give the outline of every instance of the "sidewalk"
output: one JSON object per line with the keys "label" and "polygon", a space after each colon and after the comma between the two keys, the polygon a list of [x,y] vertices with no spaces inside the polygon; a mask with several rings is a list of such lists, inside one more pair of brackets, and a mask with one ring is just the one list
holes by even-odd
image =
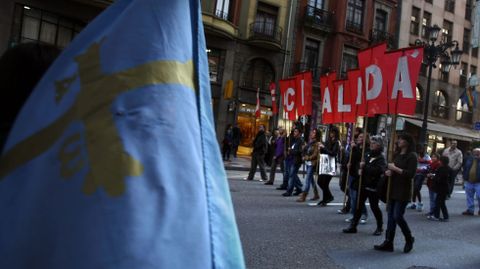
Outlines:
{"label": "sidewalk", "polygon": [[[251,156],[243,155],[237,155],[237,158],[235,158],[231,157],[230,161],[223,161],[225,169],[226,170],[247,171],[251,170],[250,169],[251,160]],[[303,164],[298,173],[299,174],[303,174],[307,173],[303,170]],[[270,168],[267,164],[265,168],[267,174],[271,173],[270,172]],[[280,167],[278,165],[276,171],[276,173],[281,173]],[[259,171],[257,166],[257,172]]]}

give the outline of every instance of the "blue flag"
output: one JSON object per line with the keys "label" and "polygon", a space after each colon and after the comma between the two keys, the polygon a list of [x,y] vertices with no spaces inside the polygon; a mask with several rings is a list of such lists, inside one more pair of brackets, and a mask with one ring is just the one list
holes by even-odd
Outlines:
{"label": "blue flag", "polygon": [[0,163],[0,268],[51,268],[55,269],[96,268],[134,269],[154,268],[245,268],[244,261],[227,181],[214,131],[206,49],[199,1],[135,0],[119,0],[94,20],[59,57],[39,83],[20,113],[7,141]]}

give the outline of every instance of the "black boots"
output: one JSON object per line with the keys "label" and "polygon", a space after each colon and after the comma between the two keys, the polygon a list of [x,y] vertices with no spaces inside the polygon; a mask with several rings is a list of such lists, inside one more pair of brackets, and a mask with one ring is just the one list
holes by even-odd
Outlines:
{"label": "black boots", "polygon": [[415,241],[413,236],[409,235],[410,236],[405,236],[405,244],[403,252],[405,253],[409,253],[413,248],[413,245],[414,241]]}
{"label": "black boots", "polygon": [[376,250],[389,252],[393,252],[394,250],[393,243],[394,237],[394,233],[392,233],[392,231],[387,230],[386,233],[386,238],[384,242],[382,244],[378,245],[374,245],[374,249]]}
{"label": "black boots", "polygon": [[376,236],[380,236],[382,234],[383,230],[381,227],[377,227],[377,228],[373,233],[372,235]]}
{"label": "black boots", "polygon": [[357,230],[355,225],[350,225],[348,228],[344,229],[343,228],[343,233],[357,233]]}

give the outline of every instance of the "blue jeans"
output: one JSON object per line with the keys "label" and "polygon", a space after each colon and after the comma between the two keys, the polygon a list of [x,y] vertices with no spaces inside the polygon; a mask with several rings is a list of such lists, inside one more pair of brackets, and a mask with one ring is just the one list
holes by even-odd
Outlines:
{"label": "blue jeans", "polygon": [[405,219],[404,220],[404,215],[408,201],[389,200],[387,208],[388,214],[387,232],[386,230],[387,235],[392,237],[387,239],[393,241],[397,224],[401,228],[402,232],[406,238],[411,236],[411,231]]}
{"label": "blue jeans", "polygon": [[311,185],[314,184],[313,179],[314,181],[314,177],[315,167],[312,165],[306,165],[306,178],[304,187],[303,192],[308,193]]}
{"label": "blue jeans", "polygon": [[290,166],[289,173],[289,177],[288,186],[286,191],[289,193],[292,193],[294,188],[297,190],[301,190],[302,188],[302,184],[299,177],[298,176],[298,172],[301,166],[301,164],[295,164],[293,161],[292,164]]}
{"label": "blue jeans", "polygon": [[476,196],[479,206],[479,211],[480,209],[480,183],[471,183],[467,181],[466,181],[464,185],[465,185],[466,200],[467,206],[467,210],[472,213],[474,213],[474,208],[475,208],[474,204],[474,200],[475,196]]}
{"label": "blue jeans", "polygon": [[435,207],[436,201],[435,203],[436,197],[436,193],[433,191],[429,189],[429,193],[430,207],[429,214],[431,214],[432,215],[435,209]]}
{"label": "blue jeans", "polygon": [[[355,179],[351,176],[349,177],[349,181],[350,203],[350,212],[353,216],[355,213],[356,208],[357,210],[357,203],[358,189],[354,188],[352,188],[352,181]],[[365,206],[362,209],[362,215],[368,217],[368,212]]]}
{"label": "blue jeans", "polygon": [[290,167],[292,163],[292,161],[289,157],[285,158],[284,163],[283,180],[281,187],[287,188],[288,186],[290,170]]}

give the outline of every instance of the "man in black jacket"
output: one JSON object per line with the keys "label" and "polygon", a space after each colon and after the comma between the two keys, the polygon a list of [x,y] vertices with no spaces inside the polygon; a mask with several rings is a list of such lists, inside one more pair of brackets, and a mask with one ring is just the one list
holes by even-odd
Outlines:
{"label": "man in black jacket", "polygon": [[267,181],[267,178],[265,170],[265,160],[264,160],[267,148],[267,141],[265,133],[265,127],[260,124],[258,133],[257,133],[253,143],[253,150],[252,154],[251,165],[248,177],[244,180],[253,180],[256,171],[257,163],[260,169],[261,177],[260,181]]}

